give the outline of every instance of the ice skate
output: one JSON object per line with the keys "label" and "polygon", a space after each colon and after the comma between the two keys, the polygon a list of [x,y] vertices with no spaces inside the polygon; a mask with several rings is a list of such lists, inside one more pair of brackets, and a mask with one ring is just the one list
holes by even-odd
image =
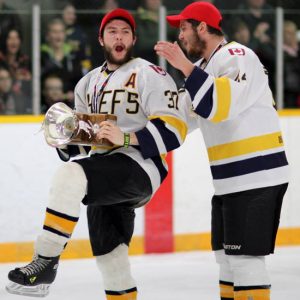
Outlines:
{"label": "ice skate", "polygon": [[9,293],[27,296],[38,297],[46,297],[49,293],[49,289],[50,285],[54,280],[56,276],[58,265],[59,260],[59,256],[51,258],[44,257],[40,256],[36,256],[31,263],[23,267],[15,269],[9,272],[8,277],[10,281],[6,287],[6,289]]}

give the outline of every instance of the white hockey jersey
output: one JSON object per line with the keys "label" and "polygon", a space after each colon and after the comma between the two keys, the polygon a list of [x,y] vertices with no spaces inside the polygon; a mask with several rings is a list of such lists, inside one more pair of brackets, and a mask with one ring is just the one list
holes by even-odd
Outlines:
{"label": "white hockey jersey", "polygon": [[193,111],[200,116],[198,120],[206,144],[215,190],[215,194],[219,195],[257,188],[276,185],[288,182],[288,164],[285,153],[284,146],[277,113],[273,106],[273,98],[268,83],[268,77],[266,71],[256,55],[252,50],[235,42],[224,45],[214,53],[207,63],[201,59],[197,64],[191,75],[187,79],[185,85],[187,92],[188,102],[192,101]]}
{"label": "white hockey jersey", "polygon": [[167,174],[167,165],[164,157],[166,153],[180,146],[185,139],[187,132],[187,126],[184,120],[183,113],[178,107],[178,95],[176,86],[172,78],[162,69],[141,58],[134,58],[111,73],[107,73],[105,65],[93,70],[83,77],[78,83],[75,89],[75,108],[76,112],[85,113],[90,113],[113,114],[117,116],[117,124],[123,132],[135,132],[140,146],[131,146],[127,148],[118,146],[106,147],[99,146],[93,147],[90,153],[104,153],[108,154],[117,153],[122,153],[129,156],[139,163],[149,176],[152,184],[152,190],[155,192]]}

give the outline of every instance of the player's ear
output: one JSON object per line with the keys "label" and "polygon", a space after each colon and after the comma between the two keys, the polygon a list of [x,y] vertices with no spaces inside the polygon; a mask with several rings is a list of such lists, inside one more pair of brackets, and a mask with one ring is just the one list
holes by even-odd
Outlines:
{"label": "player's ear", "polygon": [[98,38],[98,40],[101,46],[104,46],[103,39],[100,35]]}
{"label": "player's ear", "polygon": [[200,22],[198,26],[197,27],[197,33],[199,33],[207,30],[207,24],[204,22]]}
{"label": "player's ear", "polygon": [[135,45],[137,38],[137,36],[135,34],[133,37],[133,45]]}

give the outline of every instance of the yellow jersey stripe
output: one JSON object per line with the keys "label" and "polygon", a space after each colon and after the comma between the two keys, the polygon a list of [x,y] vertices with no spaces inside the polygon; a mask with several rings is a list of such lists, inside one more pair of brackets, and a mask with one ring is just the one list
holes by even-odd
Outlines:
{"label": "yellow jersey stripe", "polygon": [[233,142],[210,147],[207,149],[209,158],[210,162],[211,161],[219,160],[233,157],[255,152],[260,151],[271,149],[278,147],[282,147],[283,145],[282,135],[281,132],[276,132],[274,133],[268,134],[249,138]]}
{"label": "yellow jersey stripe", "polygon": [[161,119],[161,120],[175,128],[176,128],[180,135],[182,140],[184,140],[187,134],[187,129],[188,131],[187,125],[184,121],[172,116],[149,116],[148,119],[151,120],[157,118]]}
{"label": "yellow jersey stripe", "polygon": [[110,295],[106,294],[106,299],[109,300],[136,300],[137,298],[137,291],[133,291],[135,292],[132,292],[120,295]]}
{"label": "yellow jersey stripe", "polygon": [[234,294],[234,299],[237,300],[246,300],[250,299],[261,300],[270,300],[270,289],[254,289],[252,290],[247,290],[235,291]]}
{"label": "yellow jersey stripe", "polygon": [[226,285],[222,284],[219,285],[220,289],[220,296],[223,298],[228,298],[233,299],[234,295],[234,293],[233,286]]}
{"label": "yellow jersey stripe", "polygon": [[63,233],[72,234],[72,233],[77,222],[71,221],[58,216],[56,216],[47,212],[46,211],[46,216],[45,218],[44,225],[50,227]]}
{"label": "yellow jersey stripe", "polygon": [[216,123],[227,119],[228,118],[231,102],[231,92],[229,79],[225,77],[220,77],[222,78],[216,78],[215,81],[216,90],[217,98],[217,109],[215,114],[213,118],[212,117],[212,122]]}

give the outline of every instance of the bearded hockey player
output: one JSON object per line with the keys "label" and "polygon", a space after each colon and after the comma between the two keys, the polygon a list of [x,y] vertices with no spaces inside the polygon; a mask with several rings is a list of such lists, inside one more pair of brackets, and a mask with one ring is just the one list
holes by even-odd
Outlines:
{"label": "bearded hockey player", "polygon": [[188,54],[201,58],[195,65],[190,62],[177,44],[161,41],[155,47],[158,54],[164,57],[176,68],[182,71],[186,78],[185,87],[187,101],[193,105],[194,112],[199,115],[199,123],[206,145],[216,194],[212,197],[212,247],[215,252],[216,260],[220,267],[220,299],[225,300],[269,300],[271,283],[265,264],[265,256],[273,253],[280,215],[282,201],[288,185],[288,166],[277,113],[273,106],[272,94],[268,84],[267,73],[255,53],[250,49],[235,42],[226,42],[221,27],[222,16],[218,9],[210,3],[198,1],[189,5],[178,15],[166,17],[171,26],[180,27],[179,40]]}
{"label": "bearded hockey player", "polygon": [[65,163],[55,174],[50,191],[49,200],[42,233],[37,239],[35,246],[35,255],[32,262],[25,266],[11,271],[8,275],[10,282],[6,289],[11,293],[33,296],[44,296],[48,294],[50,285],[55,279],[60,256],[74,229],[79,217],[81,201],[88,206],[88,222],[92,249],[103,277],[105,291],[107,299],[123,299],[132,300],[137,298],[137,288],[131,274],[128,256],[128,246],[132,237],[134,226],[135,208],[146,204],[168,174],[165,155],[182,144],[187,132],[187,125],[183,120],[181,111],[178,106],[178,96],[176,86],[171,77],[162,69],[140,58],[132,58],[132,50],[136,40],[135,34],[136,24],[131,14],[124,9],[116,9],[106,15],[102,20],[99,30],[99,42],[105,51],[106,59],[103,65],[91,71],[79,81],[75,89],[75,98],[76,112],[83,113],[113,114],[117,116],[117,124],[106,121],[101,122],[98,137],[108,139],[113,146],[94,145],[90,150],[83,146],[69,145],[63,149],[57,149],[62,160],[67,161],[72,157],[88,152],[90,156]]}

